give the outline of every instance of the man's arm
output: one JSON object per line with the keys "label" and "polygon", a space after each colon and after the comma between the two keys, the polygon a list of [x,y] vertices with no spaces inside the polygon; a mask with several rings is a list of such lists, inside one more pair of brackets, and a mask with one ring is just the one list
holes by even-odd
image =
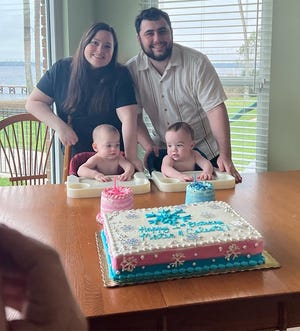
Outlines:
{"label": "man's arm", "polygon": [[225,171],[231,174],[235,179],[236,183],[239,183],[243,180],[239,173],[236,169],[232,161],[231,151],[230,134],[230,128],[228,115],[226,107],[224,103],[222,103],[207,112],[208,117],[212,132],[217,142],[219,149],[219,157],[217,161],[220,171]]}

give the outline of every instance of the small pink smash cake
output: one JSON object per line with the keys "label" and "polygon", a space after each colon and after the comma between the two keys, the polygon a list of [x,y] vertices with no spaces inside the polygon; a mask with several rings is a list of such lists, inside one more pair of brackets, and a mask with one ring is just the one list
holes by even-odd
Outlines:
{"label": "small pink smash cake", "polygon": [[117,186],[115,187],[109,187],[104,189],[101,194],[100,207],[100,211],[97,215],[96,218],[98,222],[103,223],[103,214],[108,213],[115,211],[124,210],[128,210],[133,209],[133,193],[132,189],[128,187]]}

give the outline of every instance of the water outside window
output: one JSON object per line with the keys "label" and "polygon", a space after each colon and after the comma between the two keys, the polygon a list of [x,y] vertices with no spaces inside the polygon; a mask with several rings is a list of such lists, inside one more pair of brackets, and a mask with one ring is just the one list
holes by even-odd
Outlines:
{"label": "water outside window", "polygon": [[[27,96],[32,90],[38,80],[48,67],[47,58],[47,37],[46,0],[1,0],[0,5],[0,41],[1,45],[0,60],[0,120],[11,115],[25,112],[25,101]],[[3,162],[0,162],[0,186],[8,184],[7,175],[7,168]],[[2,159],[0,150],[0,159]]]}

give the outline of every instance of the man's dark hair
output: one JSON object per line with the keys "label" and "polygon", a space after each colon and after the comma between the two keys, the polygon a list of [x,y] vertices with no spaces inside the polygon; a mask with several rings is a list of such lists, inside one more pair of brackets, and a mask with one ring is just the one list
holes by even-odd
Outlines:
{"label": "man's dark hair", "polygon": [[152,7],[141,11],[141,13],[136,17],[135,22],[135,26],[137,34],[139,34],[140,30],[140,27],[143,20],[147,20],[154,21],[160,20],[161,18],[165,19],[165,20],[171,29],[171,22],[168,14],[165,12],[157,8],[153,7]]}

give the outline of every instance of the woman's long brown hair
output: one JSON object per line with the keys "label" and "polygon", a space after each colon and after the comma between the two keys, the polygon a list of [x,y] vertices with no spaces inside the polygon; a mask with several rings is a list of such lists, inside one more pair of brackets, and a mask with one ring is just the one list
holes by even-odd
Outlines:
{"label": "woman's long brown hair", "polygon": [[115,31],[112,27],[105,23],[100,22],[100,23],[93,24],[83,36],[80,41],[79,45],[72,60],[70,80],[68,88],[67,98],[64,103],[64,109],[66,113],[71,114],[74,112],[79,104],[84,104],[88,101],[89,95],[88,90],[89,86],[89,78],[90,65],[83,54],[86,47],[91,41],[93,39],[97,32],[102,30],[110,32],[112,34],[114,43],[114,51],[110,63],[106,66],[112,69],[110,73],[107,73],[107,82],[105,82],[105,75],[102,81],[101,88],[96,94],[93,99],[94,99],[91,103],[91,107],[95,109],[88,110],[92,112],[97,112],[101,110],[106,103],[106,105],[112,100],[108,100],[111,95],[111,90],[112,86],[109,83],[112,79],[115,68],[119,65],[117,60],[118,52],[118,43]]}

